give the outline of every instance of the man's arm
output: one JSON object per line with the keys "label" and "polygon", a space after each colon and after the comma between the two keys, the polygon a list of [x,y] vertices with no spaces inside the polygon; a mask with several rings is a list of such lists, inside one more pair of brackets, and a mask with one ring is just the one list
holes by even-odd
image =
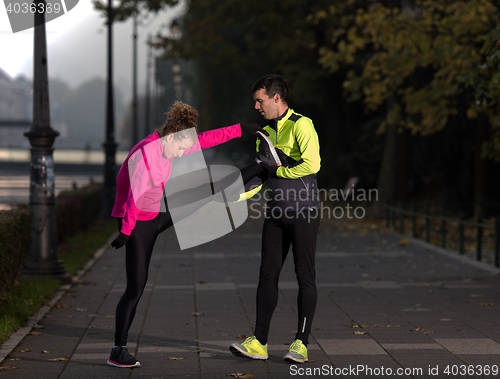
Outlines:
{"label": "man's arm", "polygon": [[302,163],[290,168],[282,166],[278,167],[276,174],[278,177],[290,179],[294,179],[319,172],[321,160],[319,150],[319,142],[318,137],[311,120],[306,117],[301,117],[294,126],[294,135],[300,151]]}

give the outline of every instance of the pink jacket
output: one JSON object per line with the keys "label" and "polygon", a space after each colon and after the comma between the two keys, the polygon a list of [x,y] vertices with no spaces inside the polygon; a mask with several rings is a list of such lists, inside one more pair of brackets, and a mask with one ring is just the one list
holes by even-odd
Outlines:
{"label": "pink jacket", "polygon": [[[164,186],[170,176],[172,168],[172,160],[164,157],[160,137],[156,131],[142,140],[133,147],[119,170],[116,186],[117,190],[112,216],[123,218],[121,232],[129,236],[138,221],[152,220],[158,215],[163,195]],[[198,142],[183,154],[191,153],[218,145],[241,136],[241,130],[240,123],[226,127],[207,131],[198,134]],[[138,199],[134,199],[134,194],[142,194]],[[133,182],[129,181],[132,176]]]}

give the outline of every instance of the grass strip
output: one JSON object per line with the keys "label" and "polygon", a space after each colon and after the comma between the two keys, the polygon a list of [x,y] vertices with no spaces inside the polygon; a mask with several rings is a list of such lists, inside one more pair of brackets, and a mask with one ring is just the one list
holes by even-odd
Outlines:
{"label": "grass strip", "polygon": [[60,280],[47,277],[38,277],[19,281],[11,288],[9,292],[0,299],[0,342],[2,342],[18,329],[24,326],[29,317],[34,313],[57,291],[60,286]]}
{"label": "grass strip", "polygon": [[[24,277],[0,297],[0,343],[7,339],[16,330],[24,326],[29,317],[52,298],[59,288],[61,284],[60,280],[49,277]],[[58,258],[62,260],[68,273],[72,276],[92,257],[96,250],[104,244],[117,229],[116,220],[99,220],[85,232],[80,232],[68,238],[64,244],[58,246]]]}

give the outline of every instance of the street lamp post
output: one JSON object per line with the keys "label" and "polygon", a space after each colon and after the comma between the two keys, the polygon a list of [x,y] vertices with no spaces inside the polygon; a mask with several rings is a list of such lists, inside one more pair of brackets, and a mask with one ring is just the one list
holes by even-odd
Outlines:
{"label": "street lamp post", "polygon": [[138,14],[134,13],[133,22],[133,137],[132,146],[136,144],[139,138],[138,123],[138,106],[137,83],[137,15]]}
{"label": "street lamp post", "polygon": [[[54,180],[53,145],[55,138],[60,134],[50,126],[50,112],[49,101],[45,17],[44,13],[35,12],[34,47],[33,122],[32,127],[23,134],[29,139],[31,147],[30,192],[30,208],[32,212],[32,228],[31,232],[32,242],[28,259],[25,265],[24,274],[31,275],[51,275],[69,282],[70,278],[66,272],[62,261],[57,258],[57,248],[55,214],[55,187]],[[35,0],[36,9],[45,9],[45,0]]]}
{"label": "street lamp post", "polygon": [[108,0],[107,16],[108,20],[108,47],[107,56],[108,54],[107,81],[107,107],[106,128],[105,141],[103,145],[105,153],[104,180],[104,185],[102,207],[102,217],[110,217],[112,211],[116,189],[116,176],[115,157],[117,145],[114,139],[114,115],[112,63],[112,25],[113,19],[112,0]]}
{"label": "street lamp post", "polygon": [[149,33],[148,38],[148,42],[147,47],[148,51],[147,58],[147,63],[146,86],[145,109],[145,128],[143,136],[147,136],[150,131],[150,87],[151,65],[151,54],[152,50],[151,43],[151,36]]}

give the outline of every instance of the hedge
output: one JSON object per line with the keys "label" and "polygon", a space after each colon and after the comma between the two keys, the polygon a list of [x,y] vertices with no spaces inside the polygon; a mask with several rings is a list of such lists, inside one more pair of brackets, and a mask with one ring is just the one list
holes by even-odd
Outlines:
{"label": "hedge", "polygon": [[[25,204],[21,204],[16,209],[0,212],[0,297],[13,286],[20,275],[26,258],[30,250],[31,240],[31,213],[29,207]],[[83,231],[90,227],[100,216],[103,186],[99,183],[73,190],[61,192],[56,198],[56,223],[57,243],[61,244],[68,237],[79,231]]]}
{"label": "hedge", "polygon": [[14,284],[20,274],[26,257],[30,249],[31,241],[30,227],[31,223],[31,213],[27,207],[6,211],[0,211],[0,298],[10,286]]}
{"label": "hedge", "polygon": [[88,186],[73,190],[61,192],[56,199],[56,212],[57,238],[58,244],[63,243],[65,239],[79,231],[86,231],[100,216],[102,201],[102,193],[103,187],[101,183],[97,184],[92,184]]}

